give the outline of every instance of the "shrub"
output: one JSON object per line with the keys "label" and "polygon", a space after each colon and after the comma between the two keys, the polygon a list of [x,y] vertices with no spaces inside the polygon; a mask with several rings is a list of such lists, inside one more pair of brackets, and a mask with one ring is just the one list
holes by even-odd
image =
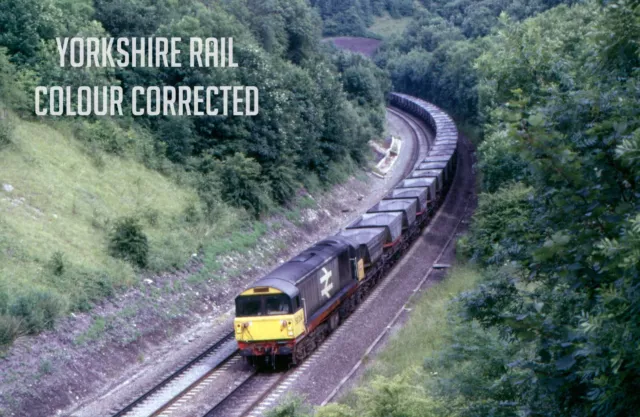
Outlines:
{"label": "shrub", "polygon": [[45,329],[52,329],[56,319],[66,312],[67,308],[67,301],[61,296],[53,292],[40,290],[34,290],[17,298],[10,308],[10,314],[15,317],[22,320],[28,333],[35,334]]}
{"label": "shrub", "polygon": [[472,256],[484,264],[501,264],[510,260],[516,259],[522,255],[523,246],[519,243],[525,239],[532,237],[530,229],[534,211],[533,189],[520,183],[514,183],[506,186],[493,193],[482,193],[479,197],[479,202],[471,228],[471,232],[468,240],[463,242],[463,249],[467,251],[466,255]]}
{"label": "shrub", "polygon": [[8,312],[9,304],[9,297],[2,287],[0,287],[0,314],[4,314]]}
{"label": "shrub", "polygon": [[21,319],[8,315],[1,314],[0,317],[0,347],[10,345],[15,339],[21,335],[23,331]]}
{"label": "shrub", "polygon": [[64,255],[61,251],[56,251],[51,258],[47,264],[47,268],[56,276],[61,276],[65,270]]}
{"label": "shrub", "polygon": [[110,236],[108,249],[111,256],[122,259],[134,265],[142,268],[146,267],[148,260],[149,247],[148,240],[138,219],[131,217],[124,217],[116,220]]}
{"label": "shrub", "polygon": [[[13,123],[6,117],[4,117],[0,112],[0,149],[5,147],[12,143],[14,127]],[[1,108],[0,111],[1,113]]]}
{"label": "shrub", "polygon": [[153,226],[157,226],[159,222],[159,220],[160,214],[158,210],[153,208],[146,208],[143,213],[142,216],[144,218],[148,225]]}
{"label": "shrub", "polygon": [[196,205],[192,202],[185,207],[185,208],[183,213],[185,221],[190,224],[196,224],[201,220],[201,216],[200,211]]}
{"label": "shrub", "polygon": [[[132,140],[128,133],[119,127],[116,122],[105,119],[94,121],[95,122],[84,121],[80,123],[76,124],[75,135],[82,141],[90,145],[96,146],[110,154],[119,155],[124,155],[126,150],[130,145]],[[98,159],[95,163],[100,164]],[[93,151],[91,155],[96,155]]]}
{"label": "shrub", "polygon": [[244,208],[257,217],[268,209],[270,202],[269,196],[271,189],[270,183],[266,181],[259,163],[253,159],[246,157],[240,153],[236,153],[233,157],[228,157],[223,161],[217,165],[216,169],[220,183],[223,199],[228,203],[234,206]]}

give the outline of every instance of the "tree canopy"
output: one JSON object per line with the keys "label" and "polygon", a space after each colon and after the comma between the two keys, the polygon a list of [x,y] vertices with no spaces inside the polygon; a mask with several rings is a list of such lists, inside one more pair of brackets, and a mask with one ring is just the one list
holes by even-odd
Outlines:
{"label": "tree canopy", "polygon": [[[0,82],[13,92],[2,100],[28,118],[33,107],[33,85],[68,85],[72,87],[99,85],[121,85],[126,95],[136,86],[256,85],[260,90],[260,113],[254,117],[183,117],[171,116],[84,120],[77,123],[76,135],[95,144],[109,142],[105,150],[125,156],[129,136],[146,139],[157,157],[145,161],[157,167],[167,167],[166,163],[149,161],[166,158],[178,170],[186,170],[194,177],[216,175],[206,168],[212,160],[221,162],[239,155],[258,165],[260,174],[257,180],[269,201],[286,202],[309,175],[318,177],[325,183],[330,180],[329,167],[352,159],[363,163],[367,140],[383,131],[384,97],[389,85],[383,72],[370,63],[334,51],[320,43],[322,22],[318,13],[303,0],[227,0],[211,4],[196,0],[73,1],[69,0],[11,0],[0,4],[0,65],[11,69]],[[180,68],[87,68],[71,69],[59,67],[55,40],[57,36],[170,37],[234,37],[234,60],[240,63],[239,68],[191,68],[185,61]],[[237,203],[257,214],[267,209],[260,196]],[[110,139],[98,140],[94,132],[116,132]],[[222,198],[233,203],[240,201],[223,191]],[[252,201],[259,206],[246,207],[246,201]],[[179,59],[188,60],[188,54],[181,54]]]}

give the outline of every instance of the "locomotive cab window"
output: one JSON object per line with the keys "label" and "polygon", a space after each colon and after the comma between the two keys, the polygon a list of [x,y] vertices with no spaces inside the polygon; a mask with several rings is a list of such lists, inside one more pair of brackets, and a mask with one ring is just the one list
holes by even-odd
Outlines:
{"label": "locomotive cab window", "polygon": [[283,294],[269,294],[271,295],[247,296],[241,296],[236,299],[236,317],[242,317],[291,314],[291,301],[287,295]]}
{"label": "locomotive cab window", "polygon": [[244,296],[236,298],[236,316],[241,317],[263,315],[261,314],[262,306],[262,296]]}
{"label": "locomotive cab window", "polygon": [[288,296],[283,294],[279,294],[275,295],[270,295],[265,297],[265,309],[266,315],[272,315],[291,314],[291,307],[290,300]]}

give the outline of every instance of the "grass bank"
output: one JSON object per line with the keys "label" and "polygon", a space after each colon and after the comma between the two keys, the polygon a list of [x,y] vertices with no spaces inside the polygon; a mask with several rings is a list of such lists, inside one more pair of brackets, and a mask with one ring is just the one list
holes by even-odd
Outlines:
{"label": "grass bank", "polygon": [[[0,289],[0,347],[8,345],[21,334],[34,334],[53,326],[57,318],[71,311],[87,311],[96,302],[117,292],[140,284],[142,273],[159,272],[184,267],[194,253],[203,252],[201,271],[188,277],[190,284],[221,277],[223,255],[253,250],[265,234],[282,226],[276,221],[251,219],[244,211],[219,202],[214,218],[206,218],[202,202],[186,173],[176,173],[175,180],[145,166],[136,155],[114,155],[86,145],[87,138],[75,138],[67,123],[52,125],[22,120],[14,117],[11,121],[10,137],[0,149]],[[113,257],[112,238],[123,219],[135,219],[137,229],[120,231],[118,240],[125,245],[124,254],[129,255],[128,242],[143,240],[145,256],[144,269],[138,269],[135,263]],[[348,157],[344,163],[334,166],[326,184],[322,186],[317,178],[310,176],[304,182],[307,189],[319,197],[333,184],[345,181],[350,175],[361,172]],[[315,200],[301,192],[287,207],[273,206],[269,212],[297,225],[305,208],[315,207]],[[265,255],[283,249],[277,247],[262,249]]]}
{"label": "grass bank", "polygon": [[[92,301],[111,294],[117,289],[137,284],[136,271],[130,264],[109,255],[108,239],[116,220],[123,217],[138,218],[148,241],[148,269],[152,271],[181,267],[200,246],[207,231],[201,222],[193,222],[193,209],[200,204],[195,189],[181,185],[129,158],[111,155],[98,151],[91,152],[63,128],[59,130],[45,124],[14,119],[12,123],[11,143],[0,149],[0,345],[9,341],[16,335],[26,332],[32,333],[51,326],[56,317],[72,310],[88,309]],[[228,227],[234,220],[224,216],[221,220]]]}

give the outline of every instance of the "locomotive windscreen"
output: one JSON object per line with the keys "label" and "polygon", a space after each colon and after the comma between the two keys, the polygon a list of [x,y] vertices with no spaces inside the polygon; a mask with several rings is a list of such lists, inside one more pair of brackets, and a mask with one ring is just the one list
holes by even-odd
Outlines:
{"label": "locomotive windscreen", "polygon": [[239,317],[264,316],[290,314],[291,312],[291,299],[285,294],[267,294],[265,295],[258,295],[240,296],[236,298],[236,316]]}

